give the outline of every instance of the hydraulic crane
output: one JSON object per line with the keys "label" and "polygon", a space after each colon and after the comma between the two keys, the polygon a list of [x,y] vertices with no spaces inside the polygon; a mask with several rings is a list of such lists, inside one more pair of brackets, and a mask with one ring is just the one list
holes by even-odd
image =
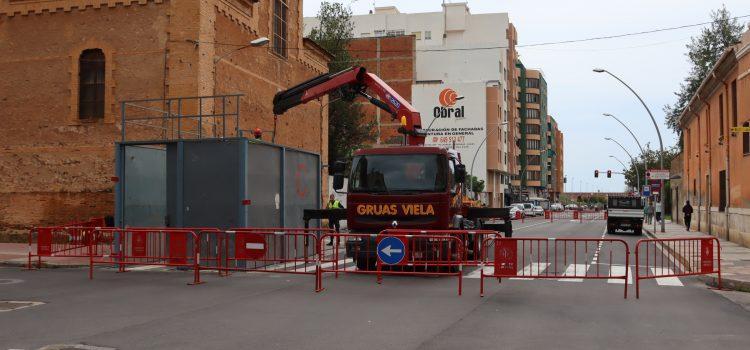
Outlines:
{"label": "hydraulic crane", "polygon": [[[355,152],[352,158],[347,195],[346,219],[349,229],[355,232],[377,233],[384,229],[395,228],[434,230],[477,228],[482,227],[502,231],[509,237],[512,232],[508,208],[470,208],[462,201],[466,171],[457,151],[443,148],[425,146],[426,130],[422,129],[420,114],[412,105],[378,77],[362,67],[353,67],[340,72],[324,74],[277,93],[274,98],[274,114],[280,115],[292,108],[336,91],[346,100],[352,101],[359,95],[400,121],[399,132],[405,136],[405,144],[401,146],[360,149]],[[348,251],[353,251],[359,269],[374,269],[373,242],[362,242],[361,247],[347,247]],[[338,163],[328,171],[334,174],[334,190],[343,189],[345,165]],[[483,225],[482,219],[500,219],[504,223],[493,226]],[[317,218],[337,218],[331,212],[316,210],[320,214]],[[306,219],[314,218],[306,213]]]}

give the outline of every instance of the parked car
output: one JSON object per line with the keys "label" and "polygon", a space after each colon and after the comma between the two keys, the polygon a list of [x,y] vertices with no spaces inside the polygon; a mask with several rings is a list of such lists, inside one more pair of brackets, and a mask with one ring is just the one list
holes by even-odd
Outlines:
{"label": "parked car", "polygon": [[564,211],[565,209],[562,204],[558,203],[553,203],[550,207],[551,210],[554,211]]}
{"label": "parked car", "polygon": [[535,216],[543,216],[544,214],[544,209],[540,206],[533,206],[532,210]]}
{"label": "parked car", "polygon": [[533,205],[530,203],[514,203],[510,206],[515,206],[522,210],[524,214],[525,217],[529,217],[534,216],[533,209]]}
{"label": "parked car", "polygon": [[568,204],[566,207],[567,210],[578,210],[578,206],[575,204]]}
{"label": "parked car", "polygon": [[509,205],[510,212],[510,216],[512,220],[517,218],[519,214],[518,214],[519,212],[522,218],[524,214],[522,209],[518,207],[520,206],[516,205],[511,205],[510,207]]}

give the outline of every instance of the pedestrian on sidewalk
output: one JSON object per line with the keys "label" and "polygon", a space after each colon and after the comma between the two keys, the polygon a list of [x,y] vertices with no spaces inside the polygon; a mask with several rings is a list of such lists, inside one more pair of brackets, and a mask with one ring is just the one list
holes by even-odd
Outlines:
{"label": "pedestrian on sidewalk", "polygon": [[650,224],[650,216],[649,218],[651,207],[648,202],[647,200],[644,206],[643,210],[645,221]]}
{"label": "pedestrian on sidewalk", "polygon": [[655,218],[657,223],[660,223],[662,219],[662,209],[661,202],[659,201],[655,203]]}
{"label": "pedestrian on sidewalk", "polygon": [[689,200],[687,200],[686,203],[682,209],[682,211],[684,215],[684,220],[686,228],[686,232],[690,230],[691,219],[693,211],[693,207],[691,205]]}

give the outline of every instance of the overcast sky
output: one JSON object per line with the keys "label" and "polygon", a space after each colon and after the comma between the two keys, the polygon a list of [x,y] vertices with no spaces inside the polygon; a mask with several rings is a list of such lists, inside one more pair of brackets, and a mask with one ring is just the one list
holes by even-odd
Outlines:
{"label": "overcast sky", "polygon": [[[635,156],[638,152],[635,142],[625,129],[614,120],[600,115],[605,112],[618,116],[632,129],[643,145],[650,143],[652,148],[658,148],[658,139],[652,123],[637,99],[621,84],[607,75],[593,73],[591,68],[602,67],[621,77],[640,94],[656,117],[663,136],[665,149],[677,143],[676,135],[665,128],[662,107],[675,101],[674,94],[689,68],[685,53],[690,37],[699,34],[700,26],[651,34],[583,43],[521,48],[517,49],[526,67],[542,69],[547,77],[549,113],[557,120],[565,136],[565,174],[568,180],[566,191],[589,190],[622,191],[625,179],[621,176],[593,178],[594,169],[619,171],[623,166],[608,156],[613,155],[627,164],[628,156],[615,144],[602,138],[609,137],[617,139]],[[624,1],[564,0],[467,0],[472,13],[507,12],[518,31],[519,45],[620,34],[706,22],[710,20],[710,11],[725,5],[733,16],[750,15],[750,0],[630,0]],[[442,0],[376,0],[375,6],[397,6],[400,11],[407,13],[441,11]],[[355,14],[365,14],[373,8],[373,0],[345,1],[339,1],[350,5]],[[304,16],[313,16],[317,14],[321,1],[304,0]],[[748,18],[743,18],[741,23],[747,23]]]}

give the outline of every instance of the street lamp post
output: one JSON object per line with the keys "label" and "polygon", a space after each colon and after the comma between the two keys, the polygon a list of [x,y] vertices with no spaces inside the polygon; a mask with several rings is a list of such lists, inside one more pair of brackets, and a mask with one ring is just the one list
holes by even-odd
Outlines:
{"label": "street lamp post", "polygon": [[[493,128],[492,130],[488,132],[477,148],[474,155],[473,156],[470,169],[470,188],[473,193],[473,173],[474,163],[477,156],[481,148],[485,143],[487,139],[490,135],[496,128]],[[487,124],[490,125],[497,125],[501,126],[506,125],[509,123],[507,122],[502,122],[504,123],[496,124]]]}
{"label": "street lamp post", "polygon": [[[636,136],[635,135],[629,127],[618,118],[615,116],[609,113],[603,113],[604,116],[608,116],[611,117],[621,124],[631,135],[635,141],[638,146],[641,153],[641,158],[643,158],[644,163],[644,167],[647,167],[647,165],[645,157],[645,152]],[[644,176],[644,182],[647,183],[647,178],[646,180]],[[640,186],[638,190],[639,192],[641,191]],[[636,167],[637,169],[637,164]]]}
{"label": "street lamp post", "polygon": [[[656,130],[660,145],[660,151],[659,155],[660,163],[660,168],[664,170],[664,166],[663,153],[664,153],[663,142],[658,125],[653,115],[648,107],[643,100],[630,86],[617,76],[610,72],[605,69],[600,68],[596,68],[592,70],[597,73],[606,73],[616,79],[628,88],[638,99],[644,107],[649,115],[651,119]],[[660,196],[662,197],[664,196],[664,182],[663,178],[660,182],[660,189],[661,193]],[[661,220],[661,232],[665,232],[665,220]]]}
{"label": "street lamp post", "polygon": [[640,176],[637,164],[632,156],[627,150],[626,148],[622,146],[619,142],[611,138],[607,137],[604,139],[607,140],[611,141],[615,143],[621,148],[625,151],[625,152],[630,158],[634,166],[636,171],[637,187],[640,192]]}

